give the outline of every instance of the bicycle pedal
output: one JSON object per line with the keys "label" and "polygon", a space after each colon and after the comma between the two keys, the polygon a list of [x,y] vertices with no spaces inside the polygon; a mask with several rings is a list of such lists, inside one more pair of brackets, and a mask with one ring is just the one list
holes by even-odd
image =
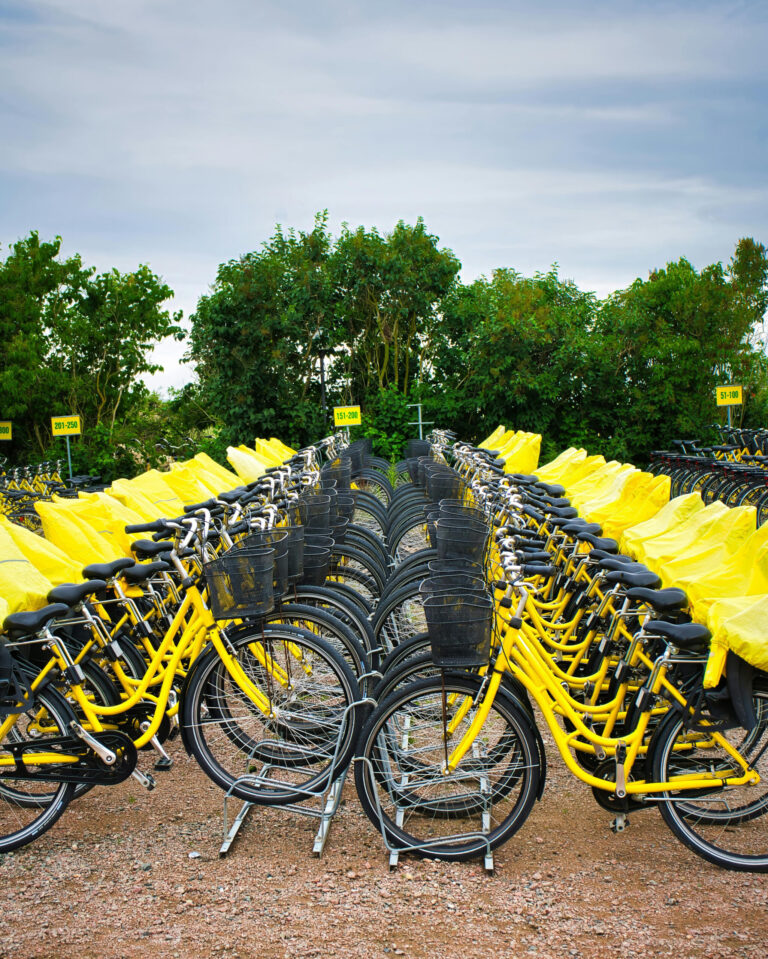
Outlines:
{"label": "bicycle pedal", "polygon": [[147,774],[138,769],[134,769],[131,775],[145,788],[149,791],[153,790],[156,786],[156,782],[154,778],[151,774]]}
{"label": "bicycle pedal", "polygon": [[630,823],[628,816],[624,815],[620,815],[612,820],[610,826],[611,831],[615,834],[625,831],[625,829],[629,827]]}
{"label": "bicycle pedal", "polygon": [[159,771],[163,771],[167,770],[171,768],[173,764],[173,760],[169,757],[159,757],[154,764],[154,769]]}

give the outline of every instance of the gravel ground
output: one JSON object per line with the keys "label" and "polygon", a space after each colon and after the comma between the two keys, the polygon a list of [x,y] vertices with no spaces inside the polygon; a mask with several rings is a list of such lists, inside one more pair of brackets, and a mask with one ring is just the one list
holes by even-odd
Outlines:
{"label": "gravel ground", "polygon": [[0,859],[5,895],[0,955],[9,959],[127,959],[131,957],[303,957],[409,956],[472,959],[485,956],[578,957],[764,957],[768,954],[768,877],[720,871],[686,850],[668,831],[655,810],[634,814],[629,830],[616,836],[609,831],[610,814],[598,808],[589,791],[552,761],[547,791],[523,829],[496,854],[496,875],[487,876],[479,864],[447,864],[405,858],[392,874],[381,840],[361,811],[349,781],[322,860],[311,854],[316,821],[278,810],[254,809],[227,858],[220,859],[222,793],[173,742],[174,769],[158,775],[158,788],[147,794],[132,779],[118,787],[97,789],[70,805],[61,820],[35,844]]}

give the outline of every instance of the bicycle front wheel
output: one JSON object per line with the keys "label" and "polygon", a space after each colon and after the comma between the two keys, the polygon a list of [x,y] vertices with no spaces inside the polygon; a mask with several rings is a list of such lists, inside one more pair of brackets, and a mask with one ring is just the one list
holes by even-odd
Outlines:
{"label": "bicycle front wheel", "polygon": [[269,703],[268,709],[259,708],[236,682],[212,645],[195,661],[182,695],[182,735],[188,751],[192,753],[208,776],[224,789],[253,804],[280,805],[303,800],[321,792],[349,764],[361,720],[360,708],[348,708],[361,697],[354,675],[340,655],[326,642],[305,629],[280,624],[242,631],[228,640],[229,653]]}
{"label": "bicycle front wheel", "polygon": [[473,745],[453,773],[443,774],[445,758],[465,733],[475,713],[473,704],[481,685],[476,677],[451,674],[419,680],[395,691],[376,708],[363,729],[358,746],[355,773],[357,792],[365,813],[396,848],[411,849],[419,856],[457,861],[479,857],[506,841],[522,826],[536,800],[540,772],[539,754],[529,719],[503,691],[498,691],[489,715]]}
{"label": "bicycle front wheel", "polygon": [[[757,724],[752,731],[736,728],[715,734],[704,727],[688,728],[683,717],[676,713],[670,713],[660,727],[652,744],[652,763],[654,779],[659,782],[674,781],[675,777],[686,776],[712,780],[712,788],[693,791],[683,790],[663,794],[659,807],[664,820],[676,837],[701,857],[723,868],[740,871],[768,872],[768,690],[756,689],[753,693]],[[740,776],[741,770],[725,746],[724,740],[759,773],[760,781],[754,785],[722,786],[724,778]]]}

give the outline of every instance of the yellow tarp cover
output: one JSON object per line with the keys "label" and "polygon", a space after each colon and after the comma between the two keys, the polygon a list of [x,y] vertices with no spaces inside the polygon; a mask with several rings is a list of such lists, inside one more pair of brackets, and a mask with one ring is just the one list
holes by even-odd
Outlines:
{"label": "yellow tarp cover", "polygon": [[282,464],[282,458],[265,439],[256,438],[254,442],[254,450],[256,454],[261,460],[265,462],[268,467],[278,466]]}
{"label": "yellow tarp cover", "polygon": [[[627,529],[653,517],[669,502],[671,482],[670,477],[665,475],[656,476],[641,472],[642,482],[633,475],[628,483],[636,483],[632,497],[627,499],[622,498],[621,504],[616,506],[615,510],[601,522],[603,529],[603,535],[618,540]],[[651,477],[650,481],[646,482],[645,477]]]}
{"label": "yellow tarp cover", "polygon": [[0,527],[7,533],[24,556],[50,583],[56,586],[66,583],[76,583],[82,581],[81,565],[70,558],[65,552],[43,537],[0,516]]}
{"label": "yellow tarp cover", "polygon": [[566,494],[575,508],[580,509],[580,504],[588,501],[597,499],[609,490],[615,479],[623,472],[630,472],[635,468],[628,464],[624,464],[617,461],[609,461],[600,464],[583,475],[578,480],[570,479],[566,484]]}
{"label": "yellow tarp cover", "polygon": [[217,475],[206,470],[202,463],[194,459],[186,462],[183,466],[183,469],[198,482],[208,489],[211,496],[215,496],[229,488],[229,482],[225,485]]}
{"label": "yellow tarp cover", "polygon": [[119,558],[125,555],[118,545],[101,535],[73,510],[68,511],[58,503],[38,502],[34,506],[41,518],[45,537],[67,553],[73,560],[83,566],[98,562],[103,563]]}
{"label": "yellow tarp cover", "polygon": [[728,560],[722,563],[716,571],[688,577],[684,588],[689,598],[693,617],[700,622],[707,622],[710,608],[717,600],[768,594],[768,543],[763,536],[751,536],[743,545],[741,549],[732,554]]}
{"label": "yellow tarp cover", "polygon": [[92,494],[80,494],[80,503],[85,503],[85,510],[81,507],[77,515],[87,522],[101,535],[109,539],[119,548],[121,555],[132,556],[130,548],[132,541],[140,536],[125,534],[125,526],[146,522],[139,512],[126,506],[117,499],[105,493],[100,492]]}
{"label": "yellow tarp cover", "polygon": [[504,473],[514,473],[531,474],[538,464],[542,435],[530,433],[520,433],[503,451],[499,451],[498,456],[505,460]]}
{"label": "yellow tarp cover", "polygon": [[279,453],[281,450],[284,455],[284,460],[289,459],[297,453],[297,450],[292,448],[276,437],[271,437],[269,441],[276,449]]}
{"label": "yellow tarp cover", "polygon": [[0,527],[0,597],[7,605],[7,610],[3,611],[3,617],[11,613],[36,610],[47,604],[47,594],[53,585],[25,556],[5,529]]}
{"label": "yellow tarp cover", "polygon": [[149,522],[162,517],[170,518],[165,510],[148,499],[140,490],[130,485],[130,481],[123,479],[117,479],[106,491],[110,496],[131,510],[139,514],[144,522]]}
{"label": "yellow tarp cover", "polygon": [[621,502],[625,495],[626,485],[632,477],[640,471],[628,464],[620,464],[623,468],[618,469],[607,475],[600,481],[598,490],[592,493],[584,491],[569,497],[571,504],[579,510],[579,514],[599,523],[598,514],[604,514],[606,509]]}
{"label": "yellow tarp cover", "polygon": [[570,447],[559,454],[553,459],[537,467],[536,474],[539,478],[546,482],[550,481],[554,482],[556,477],[566,470],[568,466],[576,463],[576,462],[585,460],[587,455],[585,450]]}
{"label": "yellow tarp cover", "polygon": [[731,600],[716,602],[711,607],[707,623],[713,635],[712,645],[722,645],[732,650],[750,664],[764,671],[768,671],[768,595],[763,594]]}
{"label": "yellow tarp cover", "polygon": [[207,453],[201,452],[195,455],[194,460],[202,464],[203,468],[213,475],[218,477],[225,484],[230,484],[220,487],[219,492],[231,490],[241,485],[241,480],[239,476],[214,460]]}
{"label": "yellow tarp cover", "polygon": [[693,515],[669,532],[645,541],[638,546],[639,558],[654,571],[658,571],[663,564],[708,545],[713,545],[723,539],[742,542],[754,527],[754,507],[738,507],[731,509],[717,501]]}
{"label": "yellow tarp cover", "polygon": [[169,472],[160,474],[165,482],[185,506],[203,502],[211,498],[212,492],[198,479],[191,472],[178,465],[176,469],[172,468]]}
{"label": "yellow tarp cover", "polygon": [[258,479],[264,475],[266,467],[263,461],[241,448],[227,447],[227,458],[237,472],[239,479],[236,485],[240,485],[244,482],[248,483]]}
{"label": "yellow tarp cover", "polygon": [[653,517],[642,521],[629,527],[624,531],[620,543],[621,551],[637,559],[636,547],[639,543],[668,531],[678,525],[690,516],[704,509],[704,504],[699,493],[691,493],[676,497],[661,507]]}
{"label": "yellow tarp cover", "polygon": [[[768,544],[768,527],[746,530],[741,537],[727,536],[712,543],[708,541],[694,545],[683,556],[675,557],[661,565],[659,572],[666,583],[673,584],[685,590],[691,585],[712,580],[716,583],[721,574],[732,568],[737,577],[729,585],[736,588],[720,595],[739,595],[745,593],[753,576],[760,550]],[[760,587],[757,592],[764,591]]]}
{"label": "yellow tarp cover", "polygon": [[586,460],[587,454],[585,450],[571,447],[565,450],[552,460],[547,463],[540,466],[535,470],[536,475],[544,482],[560,482],[559,477],[566,472],[569,467],[574,466],[579,462]]}
{"label": "yellow tarp cover", "polygon": [[586,478],[606,464],[605,458],[601,455],[592,456],[588,455],[583,458],[578,458],[571,462],[565,464],[565,468],[560,470],[557,478],[545,480],[558,483],[562,485],[568,490],[575,484]]}
{"label": "yellow tarp cover", "polygon": [[164,475],[153,469],[139,475],[122,483],[127,483],[129,488],[137,489],[160,510],[159,516],[167,518],[177,517],[182,514],[184,504],[179,497],[164,480]]}
{"label": "yellow tarp cover", "polygon": [[500,424],[487,438],[478,444],[479,447],[486,449],[497,449],[496,444],[506,432],[506,427]]}

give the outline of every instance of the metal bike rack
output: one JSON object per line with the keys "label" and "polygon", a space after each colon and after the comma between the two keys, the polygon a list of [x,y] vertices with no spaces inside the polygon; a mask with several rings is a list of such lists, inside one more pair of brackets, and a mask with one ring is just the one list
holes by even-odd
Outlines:
{"label": "metal bike rack", "polygon": [[[329,786],[320,790],[312,791],[286,783],[280,783],[280,789],[289,792],[294,789],[297,795],[301,794],[303,798],[299,801],[273,807],[321,820],[314,840],[312,852],[317,857],[322,856],[333,819],[339,807],[343,789],[349,767],[344,768],[339,775],[335,775],[342,740],[350,714],[356,709],[364,705],[375,705],[375,700],[366,697],[351,704],[345,708],[336,741],[329,772]],[[230,827],[228,813],[229,800],[235,798],[234,792],[240,785],[269,786],[275,782],[270,779],[270,774],[279,768],[266,763],[258,774],[246,774],[238,778],[227,791],[223,800],[223,841],[219,851],[219,858],[226,857],[249,813],[255,804],[245,799]],[[317,799],[319,808],[304,804]]]}
{"label": "metal bike rack", "polygon": [[[465,840],[470,839],[479,839],[486,847],[483,856],[484,868],[489,875],[493,875],[495,868],[493,852],[488,836],[490,829],[491,788],[486,776],[480,778],[480,793],[485,797],[482,815],[482,831],[456,834],[454,838]],[[389,867],[391,872],[398,867],[400,854],[409,852],[426,851],[433,847],[445,843],[447,836],[419,843],[395,845],[388,838],[386,825],[377,791],[373,790],[376,810],[379,821],[379,827],[385,847],[389,853]],[[370,759],[362,756],[353,757],[352,763],[362,762],[367,765],[373,782],[374,780],[374,770]],[[405,808],[397,808],[395,819],[396,825],[401,827],[404,821]],[[400,785],[407,785],[408,775],[404,774],[400,781]],[[407,737],[407,727],[403,735]]]}

